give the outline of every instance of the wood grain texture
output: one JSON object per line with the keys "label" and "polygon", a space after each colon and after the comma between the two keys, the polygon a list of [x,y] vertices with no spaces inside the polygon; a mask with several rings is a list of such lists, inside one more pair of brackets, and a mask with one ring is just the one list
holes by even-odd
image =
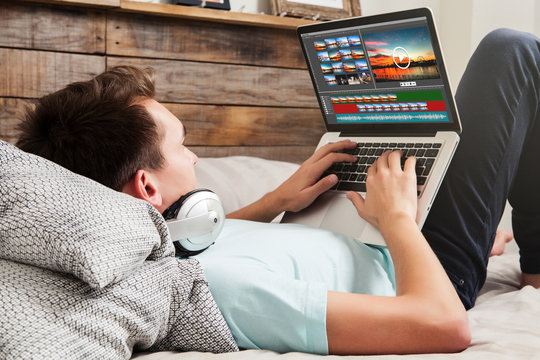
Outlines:
{"label": "wood grain texture", "polygon": [[[255,15],[228,18],[228,12],[171,5],[149,4],[133,5],[140,10],[97,8],[93,6],[110,6],[116,0],[38,0],[32,2],[0,0],[0,62],[4,71],[0,75],[0,139],[14,143],[17,137],[16,128],[27,106],[32,106],[37,98],[60,89],[75,81],[87,80],[113,66],[123,64],[155,67],[157,76],[157,98],[184,122],[188,130],[186,144],[199,155],[213,157],[245,155],[300,163],[309,157],[324,130],[322,117],[291,21],[304,21]],[[272,24],[256,23],[256,18],[271,22],[270,18],[290,24],[286,26]],[[149,11],[145,15],[135,15],[143,8]],[[179,12],[170,17],[167,9]]]}
{"label": "wood grain texture", "polygon": [[163,104],[182,121],[187,130],[186,145],[231,146],[311,146],[316,145],[325,130],[321,112],[317,109],[274,108],[268,107],[228,106],[182,104]]}
{"label": "wood grain texture", "polygon": [[[172,104],[165,104],[165,106],[173,113],[182,120],[187,130],[186,145],[197,150],[198,155],[214,157],[237,155],[256,156],[276,160],[300,162],[306,159],[312,153],[324,130],[321,114],[318,110],[225,106]],[[21,120],[27,108],[34,107],[35,100],[11,98],[0,98],[0,140],[14,143],[17,136],[16,127]]]}
{"label": "wood grain texture", "polygon": [[305,61],[295,31],[218,23],[208,26],[208,22],[195,21],[186,19],[175,19],[163,17],[151,17],[132,14],[109,13],[107,24],[107,52],[111,55],[160,58],[225,63],[244,64],[293,68],[306,68]]}
{"label": "wood grain texture", "polygon": [[22,119],[27,108],[32,108],[34,102],[30,100],[11,98],[0,98],[0,139],[11,143],[15,143],[17,136],[16,128]]}
{"label": "wood grain texture", "polygon": [[41,51],[0,48],[0,60],[3,70],[0,74],[0,96],[31,98],[37,98],[60,89],[73,82],[83,80],[87,80],[105,70],[105,58],[101,56],[73,54]]}
{"label": "wood grain texture", "polygon": [[271,0],[274,14],[278,15],[283,13],[288,16],[303,17],[326,20],[340,19],[355,16],[361,16],[360,5],[360,0],[343,0],[343,8],[337,8],[315,5],[304,4],[293,1],[285,0]]}
{"label": "wood grain texture", "polygon": [[156,82],[157,100],[163,102],[241,105],[248,105],[319,108],[307,70],[287,69],[249,66],[200,63],[182,61],[130,58],[108,57],[107,62],[108,67],[119,65],[132,65],[142,67],[151,67],[155,69],[157,77]]}
{"label": "wood grain texture", "polygon": [[54,50],[70,52],[91,53],[105,53],[106,14],[100,10],[65,7],[56,7],[45,5],[38,6],[34,4],[7,2],[1,4],[2,8],[0,12],[0,46],[47,50]]}
{"label": "wood grain texture", "polygon": [[312,146],[263,146],[221,147],[190,146],[190,148],[198,157],[215,157],[238,156],[253,156],[273,160],[286,161],[300,164],[313,154],[316,145]]}
{"label": "wood grain texture", "polygon": [[121,8],[123,11],[166,16],[180,18],[187,18],[206,21],[214,23],[227,23],[243,25],[294,30],[299,26],[314,23],[314,21],[302,19],[289,18],[260,14],[252,14],[219,10],[192,6],[186,6],[166,4],[158,4],[135,1],[121,0]]}
{"label": "wood grain texture", "polygon": [[40,3],[52,4],[65,5],[71,5],[88,7],[107,8],[115,8],[120,7],[121,0],[24,0],[24,1]]}
{"label": "wood grain texture", "polygon": [[361,10],[361,5],[360,0],[352,0],[350,1],[351,11],[351,16],[360,16],[362,15]]}

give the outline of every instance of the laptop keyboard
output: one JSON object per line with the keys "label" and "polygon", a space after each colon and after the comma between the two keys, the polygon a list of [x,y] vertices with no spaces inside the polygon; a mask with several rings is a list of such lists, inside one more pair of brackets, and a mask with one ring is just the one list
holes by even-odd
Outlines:
{"label": "laptop keyboard", "polygon": [[343,152],[357,156],[357,161],[353,163],[348,162],[342,163],[335,163],[322,175],[337,174],[339,181],[332,189],[346,191],[351,190],[361,192],[366,192],[366,183],[367,171],[373,162],[387,150],[402,150],[401,166],[403,168],[406,158],[414,155],[417,159],[416,168],[418,191],[419,196],[429,175],[442,144],[440,143],[388,143],[362,142],[357,144],[357,148],[344,150]]}

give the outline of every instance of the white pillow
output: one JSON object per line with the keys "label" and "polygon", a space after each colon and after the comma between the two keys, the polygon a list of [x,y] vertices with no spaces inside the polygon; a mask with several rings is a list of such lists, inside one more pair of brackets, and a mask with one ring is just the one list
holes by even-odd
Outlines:
{"label": "white pillow", "polygon": [[233,156],[222,158],[200,158],[195,168],[199,187],[207,188],[215,192],[220,198],[227,214],[247,205],[257,200],[267,193],[275,189],[298,169],[299,165],[297,164],[279,161],[268,160],[260,158],[243,156]]}

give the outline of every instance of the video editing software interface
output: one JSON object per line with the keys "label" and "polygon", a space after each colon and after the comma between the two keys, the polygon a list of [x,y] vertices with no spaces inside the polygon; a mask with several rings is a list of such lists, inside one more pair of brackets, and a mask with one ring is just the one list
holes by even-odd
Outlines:
{"label": "video editing software interface", "polygon": [[448,106],[448,94],[441,77],[426,18],[418,18],[343,29],[301,34],[303,43],[326,117],[329,124],[430,123],[444,123],[453,122]]}

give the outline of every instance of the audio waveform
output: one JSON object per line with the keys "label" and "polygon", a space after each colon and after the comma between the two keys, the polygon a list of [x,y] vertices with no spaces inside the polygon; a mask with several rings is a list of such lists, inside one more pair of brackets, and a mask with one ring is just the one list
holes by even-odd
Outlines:
{"label": "audio waveform", "polygon": [[374,114],[373,113],[367,114],[340,114],[336,116],[339,123],[340,122],[411,122],[448,121],[448,117],[446,113],[441,113],[432,112],[428,113],[406,113],[408,114],[398,113]]}

